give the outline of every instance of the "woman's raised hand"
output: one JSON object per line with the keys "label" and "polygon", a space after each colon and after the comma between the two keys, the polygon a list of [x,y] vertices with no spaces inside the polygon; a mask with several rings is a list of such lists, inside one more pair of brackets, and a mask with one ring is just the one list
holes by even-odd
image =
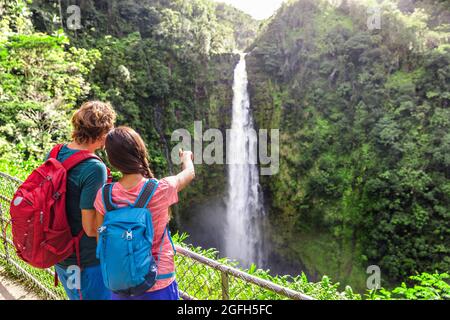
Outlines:
{"label": "woman's raised hand", "polygon": [[182,172],[181,172],[176,176],[178,181],[178,191],[180,191],[186,187],[195,177],[195,171],[193,161],[193,153],[190,151],[183,151],[181,148],[179,151],[179,156],[181,160],[182,164]]}
{"label": "woman's raised hand", "polygon": [[183,151],[183,149],[179,149],[179,156],[183,164],[187,161],[193,161],[193,153],[190,151]]}

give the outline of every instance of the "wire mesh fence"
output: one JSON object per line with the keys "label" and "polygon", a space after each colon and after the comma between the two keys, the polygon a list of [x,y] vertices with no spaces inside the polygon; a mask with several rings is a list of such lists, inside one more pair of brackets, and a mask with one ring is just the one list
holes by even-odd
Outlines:
{"label": "wire mesh fence", "polygon": [[[181,298],[185,300],[271,300],[285,299],[311,300],[312,298],[304,294],[255,276],[195,252],[184,246],[176,245],[177,253],[175,257],[177,280]],[[1,232],[0,263],[17,274],[26,278],[29,283],[34,285],[39,292],[47,299],[67,299],[62,285],[54,287],[54,269],[45,270],[33,268],[21,260],[16,254],[12,241],[9,214],[9,205],[15,191],[22,182],[18,179],[0,172],[0,226]]]}
{"label": "wire mesh fence", "polygon": [[44,298],[51,299],[66,299],[66,295],[62,286],[54,287],[54,269],[47,269],[43,270],[34,268],[22,261],[16,254],[12,241],[10,220],[9,217],[9,208],[10,202],[18,186],[22,183],[20,180],[0,172],[0,224],[1,234],[0,257],[1,264],[18,276],[25,277],[28,282],[34,286]]}

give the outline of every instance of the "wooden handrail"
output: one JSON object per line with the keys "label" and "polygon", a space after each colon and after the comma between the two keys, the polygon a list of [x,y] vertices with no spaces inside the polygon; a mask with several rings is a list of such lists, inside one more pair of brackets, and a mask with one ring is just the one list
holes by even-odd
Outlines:
{"label": "wooden handrail", "polygon": [[314,300],[312,297],[288,288],[286,288],[274,283],[257,277],[249,274],[237,269],[220,263],[216,261],[189,250],[178,245],[177,244],[176,249],[178,254],[185,256],[189,258],[197,261],[212,268],[220,271],[226,274],[231,275],[235,277],[277,293],[279,294],[295,300]]}

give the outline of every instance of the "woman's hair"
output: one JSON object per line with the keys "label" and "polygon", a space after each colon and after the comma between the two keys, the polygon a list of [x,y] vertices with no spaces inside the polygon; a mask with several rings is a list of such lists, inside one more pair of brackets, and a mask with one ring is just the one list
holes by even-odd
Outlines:
{"label": "woman's hair", "polygon": [[135,174],[139,173],[148,178],[155,178],[149,166],[147,149],[142,139],[138,133],[129,127],[119,127],[110,131],[106,137],[105,146],[109,161],[113,167],[114,167],[124,174]]}
{"label": "woman's hair", "polygon": [[110,104],[98,101],[90,101],[85,103],[73,114],[72,119],[73,130],[72,137],[74,141],[80,144],[88,143],[92,143],[103,137],[105,135],[114,127],[116,116],[115,112]]}

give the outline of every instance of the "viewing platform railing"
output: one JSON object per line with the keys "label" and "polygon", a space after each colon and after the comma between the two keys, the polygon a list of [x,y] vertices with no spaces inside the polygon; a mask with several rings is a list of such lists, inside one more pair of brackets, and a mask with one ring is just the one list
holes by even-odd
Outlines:
{"label": "viewing platform railing", "polygon": [[[176,245],[177,253],[175,257],[177,280],[181,298],[185,300],[274,300],[282,299],[312,300],[312,298],[302,293],[255,276],[197,253],[184,246]],[[28,283],[33,285],[42,295],[49,299],[66,299],[65,292],[61,285],[54,287],[54,268],[44,270],[34,268],[25,263],[16,255],[11,236],[11,228],[9,222],[9,205],[15,191],[22,181],[9,175],[0,172],[0,257],[0,265]]]}

